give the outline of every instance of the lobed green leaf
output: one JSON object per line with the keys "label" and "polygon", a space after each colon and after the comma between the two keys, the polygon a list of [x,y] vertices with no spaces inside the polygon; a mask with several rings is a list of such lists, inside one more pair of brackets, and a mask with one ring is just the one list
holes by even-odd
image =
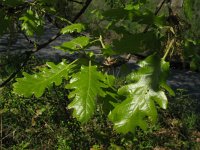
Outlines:
{"label": "lobed green leaf", "polygon": [[137,126],[144,130],[147,128],[148,123],[145,117],[148,117],[151,122],[155,123],[157,119],[157,111],[155,101],[161,108],[166,109],[167,107],[167,98],[165,94],[161,89],[161,85],[164,88],[166,84],[166,74],[169,68],[169,66],[164,60],[160,60],[158,56],[154,55],[151,55],[139,64],[141,68],[136,72],[131,73],[127,78],[130,83],[122,87],[118,90],[118,94],[126,96],[126,99],[121,103],[117,105],[114,109],[109,115],[110,120],[114,123],[114,127],[118,132],[122,133],[126,133],[130,132],[134,133]]}
{"label": "lobed green leaf", "polygon": [[45,90],[45,89],[50,87],[55,83],[56,86],[60,85],[62,83],[62,79],[68,79],[69,74],[74,66],[75,65],[70,64],[66,64],[66,63],[67,62],[63,61],[57,65],[53,64],[55,63],[49,62],[47,64],[48,68],[46,68],[42,69],[42,71],[38,73],[36,73],[32,75],[29,74],[24,72],[23,75],[25,77],[21,78],[17,78],[16,80],[17,82],[13,84],[14,89],[13,92],[21,96],[29,97],[33,95],[34,95],[37,97],[41,97],[43,94]]}
{"label": "lobed green leaf", "polygon": [[73,75],[71,81],[70,79],[70,84],[66,85],[66,88],[72,90],[69,95],[68,97],[73,100],[68,106],[69,109],[74,109],[73,114],[73,116],[77,118],[82,123],[86,122],[91,118],[94,113],[96,106],[96,100],[97,96],[105,97],[106,93],[103,88],[107,88],[112,84],[113,80],[112,77],[108,76],[104,76],[102,73],[97,71],[97,67],[89,65],[90,66],[83,66],[81,67],[81,71]]}

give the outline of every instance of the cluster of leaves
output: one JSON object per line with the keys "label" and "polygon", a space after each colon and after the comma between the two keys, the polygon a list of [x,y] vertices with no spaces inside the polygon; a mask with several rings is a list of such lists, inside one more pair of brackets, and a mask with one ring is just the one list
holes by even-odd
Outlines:
{"label": "cluster of leaves", "polygon": [[[98,24],[102,24],[102,26],[98,26],[97,30],[95,27],[94,34],[100,34],[108,40],[108,46],[107,43],[102,51],[104,55],[108,55],[119,54],[129,53],[135,55],[143,53],[152,54],[156,52],[160,53],[163,49],[163,43],[166,42],[167,38],[166,34],[162,32],[169,31],[170,25],[167,19],[169,17],[163,14],[159,15],[154,15],[153,11],[145,7],[147,2],[148,1],[137,1],[133,3],[129,3],[123,6],[123,5],[105,10],[96,10],[92,13],[97,16],[98,20]],[[148,31],[149,26],[152,28]],[[113,32],[115,34],[112,36]]]}
{"label": "cluster of leaves", "polygon": [[1,15],[0,23],[1,21],[0,35],[2,35],[6,33],[8,33],[8,31],[12,32],[13,28],[10,28],[11,24],[17,27],[20,26],[21,30],[25,31],[26,35],[29,36],[42,35],[44,30],[45,21],[46,17],[52,22],[54,22],[54,24],[59,26],[59,25],[63,23],[61,20],[64,19],[65,15],[64,16],[62,15],[67,13],[73,15],[72,13],[66,12],[66,7],[70,8],[72,6],[68,6],[70,2],[53,0],[52,1],[42,0],[29,1],[23,0],[17,0],[13,1],[9,0],[2,0],[0,1],[0,5],[1,11],[0,9]]}
{"label": "cluster of leaves", "polygon": [[199,38],[199,34],[198,29],[200,25],[197,21],[198,19],[199,21],[199,16],[197,12],[198,12],[197,9],[200,5],[200,3],[199,1],[191,0],[193,1],[184,0],[184,13],[187,19],[191,22],[192,22],[191,28],[192,29],[187,32],[187,36],[184,42],[184,57],[187,59],[185,60],[190,62],[190,68],[193,70],[198,71],[200,70],[199,66],[200,62],[199,43],[200,44]]}
{"label": "cluster of leaves", "polygon": [[178,92],[175,98],[169,98],[169,109],[165,110],[159,110],[159,122],[154,126],[150,127],[145,131],[137,130],[135,136],[128,134],[127,135],[117,134],[112,130],[112,126],[107,119],[107,117],[101,110],[102,105],[97,106],[98,111],[94,115],[94,116],[87,124],[81,125],[75,119],[69,118],[69,114],[65,112],[66,101],[65,96],[62,89],[64,85],[59,86],[61,87],[56,87],[51,91],[47,92],[40,98],[26,98],[20,97],[12,93],[11,88],[13,87],[9,87],[2,89],[0,98],[1,100],[0,107],[4,109],[1,109],[0,113],[2,116],[3,127],[2,134],[3,149],[62,149],[82,149],[84,146],[84,149],[118,149],[152,149],[156,147],[174,149],[179,148],[188,149],[199,149],[199,144],[194,141],[198,138],[199,122],[199,109],[200,104],[198,100],[191,99],[183,92]]}
{"label": "cluster of leaves", "polygon": [[[97,66],[92,65],[92,59],[90,56],[87,66],[76,63],[77,60],[68,64],[64,62],[64,61],[56,65],[53,63],[47,63],[45,68],[41,68],[39,72],[32,75],[25,73],[23,74],[24,78],[16,78],[17,82],[13,84],[14,89],[14,93],[22,96],[29,97],[33,95],[40,97],[43,95],[46,88],[50,89],[53,85],[58,86],[62,83],[62,79],[67,81],[65,88],[69,91],[68,98],[72,100],[68,107],[69,109],[73,109],[73,116],[79,121],[83,123],[88,121],[94,114],[97,103],[97,99],[99,96],[103,98],[107,95],[113,95],[117,100],[117,93],[108,92],[109,88],[116,90],[114,84],[115,77],[97,70]],[[166,78],[169,68],[169,64],[159,58],[158,54],[153,54],[139,64],[140,68],[138,71],[133,73],[128,76],[129,80],[129,84],[125,85],[118,90],[118,94],[126,96],[128,97],[120,103],[114,103],[114,110],[110,110],[109,117],[114,124],[115,129],[119,132],[123,133],[134,132],[137,126],[141,127],[142,129],[146,129],[147,126],[146,117],[150,119],[152,123],[156,122],[157,115],[155,102],[157,102],[161,108],[167,109],[167,98],[165,94],[161,89],[161,87],[168,89],[170,89],[166,84]],[[88,37],[82,36],[84,37],[78,37],[69,42],[65,42],[60,46],[54,48],[72,51],[85,51],[83,49],[94,41],[88,42],[90,41]],[[84,29],[82,25],[78,24],[74,24],[61,29],[62,33],[68,33],[77,31],[79,32]],[[101,38],[99,38],[99,39],[101,43]],[[112,99],[108,100],[112,102]]]}
{"label": "cluster of leaves", "polygon": [[[88,122],[92,118],[100,104],[104,103],[110,106],[105,113],[113,124],[116,131],[125,134],[130,132],[135,133],[137,126],[146,131],[148,124],[154,124],[158,118],[156,110],[160,108],[167,109],[167,98],[165,90],[171,95],[175,95],[166,82],[169,70],[169,62],[165,62],[171,48],[176,48],[181,37],[179,35],[179,26],[168,20],[172,19],[165,15],[157,15],[151,10],[145,8],[146,0],[137,1],[114,7],[108,10],[102,11],[99,14],[106,24],[104,30],[100,32],[101,36],[95,37],[92,35],[88,36],[83,33],[85,26],[80,23],[73,23],[69,21],[60,14],[57,14],[55,2],[51,2],[44,0],[29,2],[18,0],[15,4],[8,1],[2,1],[3,12],[3,16],[0,21],[4,22],[0,31],[0,34],[6,33],[8,29],[7,26],[12,17],[16,17],[17,23],[21,28],[22,31],[25,31],[26,38],[29,37],[42,34],[43,27],[45,23],[44,16],[53,16],[64,24],[69,24],[61,29],[58,35],[72,33],[79,36],[69,41],[67,41],[53,48],[71,53],[79,53],[81,57],[71,62],[64,60],[57,64],[51,62],[47,62],[45,67],[41,67],[38,71],[32,74],[23,72],[23,77],[18,77],[13,85],[13,92],[19,96],[40,98],[45,95],[45,92],[50,91],[56,86],[60,86],[63,84],[63,91],[67,91],[64,95],[70,100],[69,104],[65,104],[68,109],[73,110],[72,116],[82,123]],[[135,55],[139,55],[144,53],[148,54],[145,59],[138,63],[138,69],[127,75],[125,83],[118,89],[116,85],[116,77],[107,73],[102,69],[103,65],[99,64],[94,53],[86,50],[93,45],[100,45],[102,56],[111,56],[115,54],[124,54],[129,53]],[[103,39],[108,31],[114,32],[120,37],[114,40],[110,43],[104,43]],[[9,16],[10,7],[13,8],[16,14]],[[141,27],[137,30],[133,30],[134,25]],[[185,10],[190,10],[188,5]],[[40,111],[36,116],[42,113]],[[18,24],[19,20],[22,24]],[[38,45],[36,43],[36,50]]]}

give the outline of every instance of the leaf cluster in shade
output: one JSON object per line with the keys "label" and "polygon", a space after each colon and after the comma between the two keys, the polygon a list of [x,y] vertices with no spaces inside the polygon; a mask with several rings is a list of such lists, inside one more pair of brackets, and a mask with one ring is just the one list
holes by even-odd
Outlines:
{"label": "leaf cluster in shade", "polygon": [[30,9],[28,10],[27,11],[21,18],[18,19],[22,21],[22,30],[24,30],[28,36],[32,36],[36,33],[37,35],[41,35],[43,32],[43,26],[44,22],[42,17],[40,16],[35,12]]}

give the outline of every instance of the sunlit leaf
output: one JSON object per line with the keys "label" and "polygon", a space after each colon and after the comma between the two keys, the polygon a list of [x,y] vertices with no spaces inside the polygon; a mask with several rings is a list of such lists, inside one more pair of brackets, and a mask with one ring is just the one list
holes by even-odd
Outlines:
{"label": "sunlit leaf", "polygon": [[42,96],[45,90],[45,89],[50,87],[54,84],[57,86],[61,84],[63,79],[68,79],[69,74],[71,71],[72,67],[74,67],[74,65],[68,64],[64,61],[63,61],[57,65],[53,64],[55,63],[49,62],[47,64],[48,68],[43,68],[41,72],[31,75],[27,73],[24,72],[23,75],[25,77],[21,78],[17,78],[16,80],[17,82],[13,84],[14,89],[14,93],[15,93],[22,96],[29,97],[33,95],[34,95],[37,97],[38,97]]}
{"label": "sunlit leaf", "polygon": [[155,55],[150,56],[139,64],[141,68],[136,72],[131,73],[128,77],[129,83],[118,90],[118,94],[126,96],[126,99],[121,103],[116,106],[114,110],[110,113],[109,118],[114,123],[114,127],[118,132],[123,133],[133,132],[134,133],[137,126],[144,130],[147,128],[148,124],[146,117],[148,117],[151,122],[155,123],[157,119],[157,111],[155,101],[161,108],[166,109],[167,107],[167,98],[165,94],[161,89],[162,84],[166,85],[166,74],[169,68],[168,63],[163,60],[161,60]]}
{"label": "sunlit leaf", "polygon": [[105,97],[106,93],[103,88],[108,88],[109,86],[107,81],[107,76],[105,76],[100,72],[97,71],[97,67],[95,66],[90,66],[90,64],[87,68],[87,66],[83,66],[81,67],[81,71],[73,75],[71,81],[70,79],[70,84],[67,85],[66,88],[72,90],[69,95],[68,97],[73,100],[68,106],[69,109],[73,108],[73,116],[77,118],[82,123],[86,122],[91,118],[94,113],[96,106],[96,100],[97,96]]}
{"label": "sunlit leaf", "polygon": [[79,33],[83,31],[85,28],[83,24],[77,23],[79,24],[75,24],[69,25],[62,29],[61,32],[63,34],[77,32]]}
{"label": "sunlit leaf", "polygon": [[59,46],[58,46],[53,47],[59,50],[68,51],[73,51],[80,50],[86,47],[89,43],[89,38],[85,36],[81,36],[79,37],[78,37],[68,42],[64,42],[63,44]]}

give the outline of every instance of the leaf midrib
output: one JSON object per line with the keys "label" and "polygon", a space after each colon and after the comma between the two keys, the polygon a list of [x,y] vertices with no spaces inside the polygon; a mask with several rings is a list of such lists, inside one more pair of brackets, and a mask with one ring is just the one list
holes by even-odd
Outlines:
{"label": "leaf midrib", "polygon": [[87,94],[85,102],[85,107],[86,109],[84,110],[87,110],[87,102],[86,102],[88,98],[89,96],[90,98],[90,92],[89,94],[91,85],[91,79],[90,81],[91,77],[91,65],[89,65],[88,72],[89,70],[88,75],[88,85]]}

